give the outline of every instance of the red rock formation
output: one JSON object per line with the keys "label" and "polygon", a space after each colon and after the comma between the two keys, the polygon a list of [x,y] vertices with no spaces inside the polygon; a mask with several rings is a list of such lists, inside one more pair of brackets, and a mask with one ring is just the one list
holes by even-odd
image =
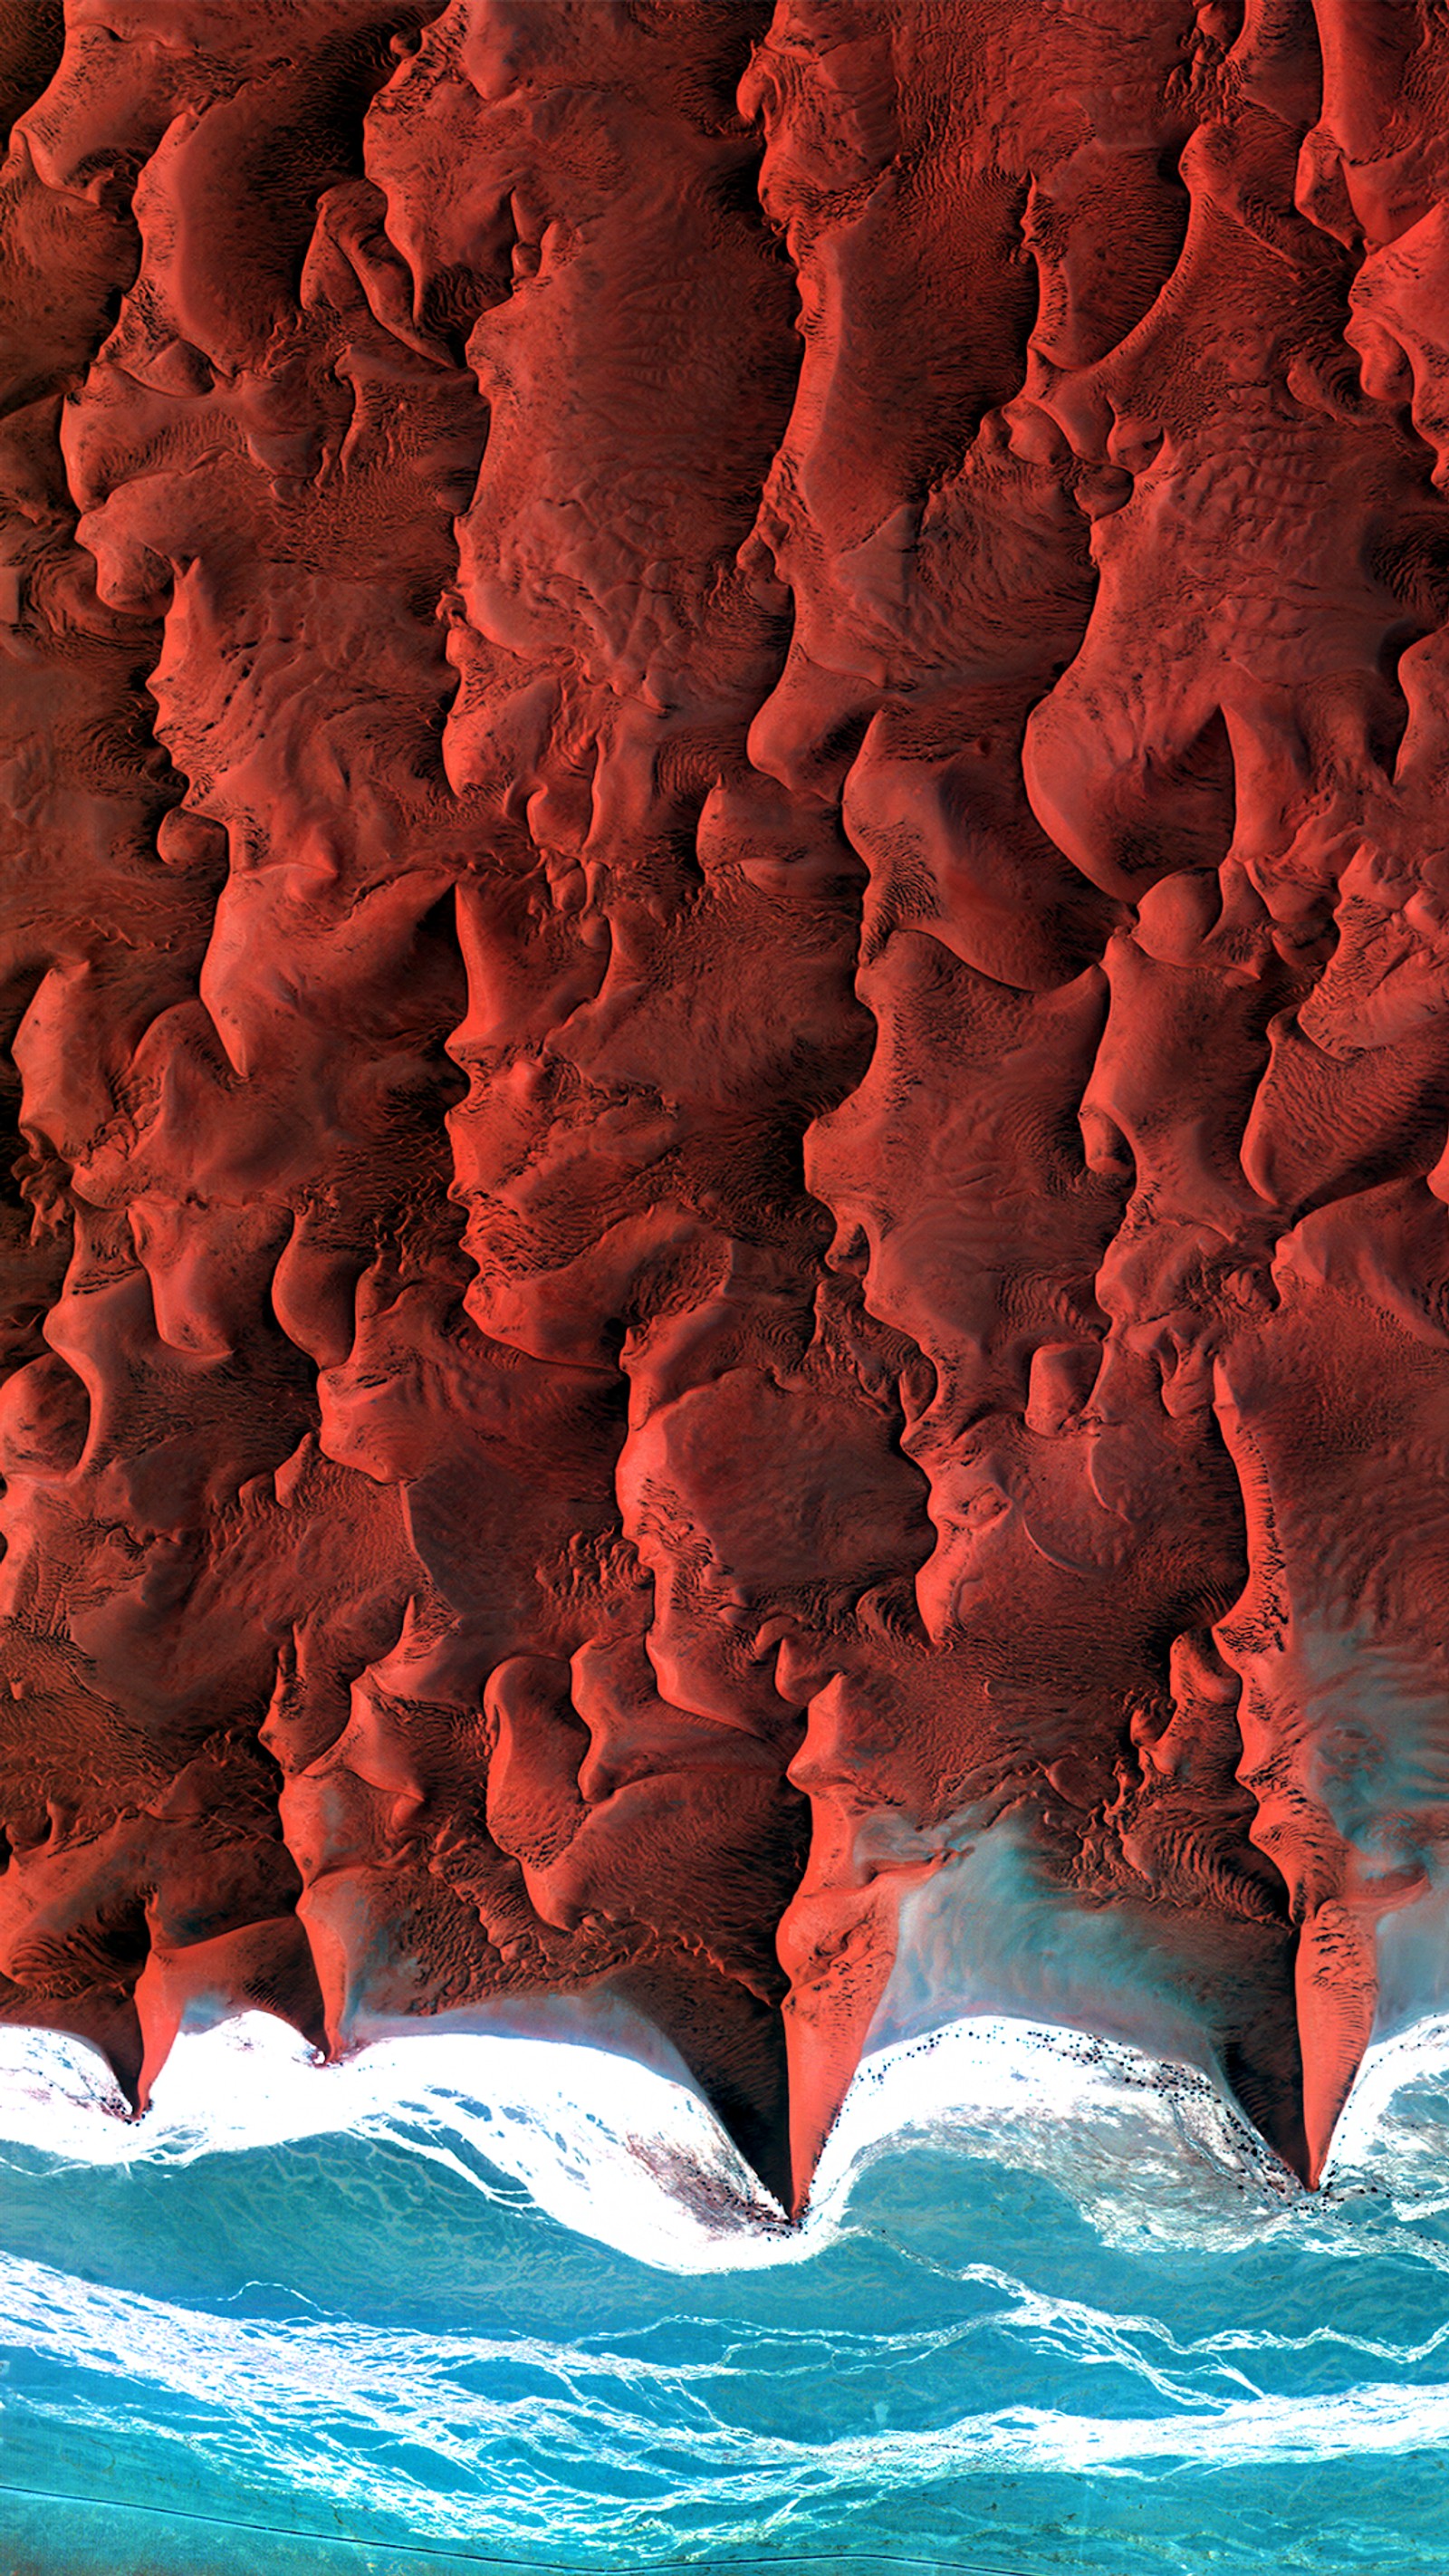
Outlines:
{"label": "red rock formation", "polygon": [[764,2174],[798,2202],[867,2033],[980,2007],[1072,2020],[1206,2055],[1282,2153],[1313,2176],[1370,2030],[1392,1926],[1435,1923],[1449,1829],[1444,1456],[1449,1420],[1449,861],[1439,847],[1449,741],[1448,34],[1428,0],[1023,0],[412,0],[13,1],[0,15],[4,96],[4,976],[16,1140],[7,1232],[0,2012],[93,2039],[140,2098],[185,2020],[259,2004],[336,2048],[398,2020],[583,1992],[621,1997],[671,2038]]}

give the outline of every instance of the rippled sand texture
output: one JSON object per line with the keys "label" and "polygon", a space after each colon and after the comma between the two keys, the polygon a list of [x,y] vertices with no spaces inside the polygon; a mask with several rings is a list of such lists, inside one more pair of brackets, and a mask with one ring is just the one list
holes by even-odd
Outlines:
{"label": "rippled sand texture", "polygon": [[1312,2176],[1368,2037],[1441,1996],[1449,1751],[1445,1690],[1449,1124],[1449,508],[1448,23],[1430,1],[570,0],[78,0],[0,10],[14,138],[4,174],[6,979],[19,1195],[10,1201],[0,2010],[94,2040],[141,2099],[181,2024],[261,2005],[333,2047],[416,2018],[583,1992],[662,2031],[780,2196],[799,2201],[865,2038],[988,2009],[1097,2028],[1215,2066],[1280,2153]]}

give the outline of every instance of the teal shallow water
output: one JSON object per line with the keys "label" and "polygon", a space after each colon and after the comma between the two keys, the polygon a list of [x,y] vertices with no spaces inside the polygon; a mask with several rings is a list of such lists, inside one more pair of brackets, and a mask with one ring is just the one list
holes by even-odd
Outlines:
{"label": "teal shallow water", "polygon": [[194,2104],[148,2142],[71,2089],[55,2113],[31,2068],[4,2157],[0,2273],[0,2568],[62,2576],[447,2567],[487,2560],[605,2572],[699,2563],[1091,2571],[1091,2576],[1264,2576],[1283,2569],[1383,2576],[1449,2567],[1449,2180],[1441,2033],[1405,2051],[1369,2087],[1326,2196],[1297,2194],[1190,2079],[1176,2094],[1147,2063],[1074,2045],[987,2075],[962,2107],[971,2036],[888,2070],[840,2147],[803,2240],[784,2236],[719,2147],[712,2173],[663,2161],[659,2083],[636,2131],[581,2102],[516,2103],[512,2124],[449,2085],[337,2097],[320,2128],[218,2146]]}

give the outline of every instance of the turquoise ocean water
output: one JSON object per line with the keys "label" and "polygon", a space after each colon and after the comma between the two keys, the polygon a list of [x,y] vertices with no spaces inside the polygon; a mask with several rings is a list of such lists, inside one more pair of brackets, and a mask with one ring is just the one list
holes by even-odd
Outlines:
{"label": "turquoise ocean water", "polygon": [[1328,2191],[1309,2197],[1263,2155],[1200,2078],[1063,2033],[982,2021],[871,2061],[832,2146],[805,2230],[784,2230],[695,2098],[669,2076],[582,2048],[451,2036],[381,2045],[348,2066],[317,2071],[281,2026],[258,2019],[182,2042],[145,2123],[118,2119],[97,2060],[69,2043],[10,2033],[0,2085],[0,2569],[8,2576],[232,2576],[232,2571],[465,2569],[480,2562],[606,2572],[686,2565],[1081,2570],[1100,2576],[1259,2576],[1300,2569],[1341,2576],[1449,2569],[1449,2026],[1425,2025],[1375,2055],[1349,2111]]}

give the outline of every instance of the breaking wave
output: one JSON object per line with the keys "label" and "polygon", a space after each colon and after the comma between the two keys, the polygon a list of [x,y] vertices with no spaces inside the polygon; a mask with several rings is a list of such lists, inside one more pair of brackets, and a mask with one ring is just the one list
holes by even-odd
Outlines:
{"label": "breaking wave", "polygon": [[187,2522],[186,2569],[271,2568],[287,2534],[307,2539],[311,2566],[349,2541],[388,2551],[381,2566],[489,2557],[582,2569],[836,2557],[1016,2571],[1373,2570],[1442,2570],[1449,2347],[1449,2022],[1434,2020],[1372,2051],[1343,2120],[1325,2190],[1305,2193],[1198,2073],[1061,2030],[979,2018],[867,2058],[830,2143],[805,2222],[790,2228],[683,2077],[578,2043],[457,2032],[386,2040],[324,2068],[283,2025],[255,2016],[180,2040],[144,2120],[128,2121],[99,2061],[79,2043],[37,2032],[0,2033],[2,2476],[20,2521],[43,2495],[45,2538],[24,2565],[84,2568],[87,2500],[113,2514],[98,2566],[123,2567],[124,2510]]}

